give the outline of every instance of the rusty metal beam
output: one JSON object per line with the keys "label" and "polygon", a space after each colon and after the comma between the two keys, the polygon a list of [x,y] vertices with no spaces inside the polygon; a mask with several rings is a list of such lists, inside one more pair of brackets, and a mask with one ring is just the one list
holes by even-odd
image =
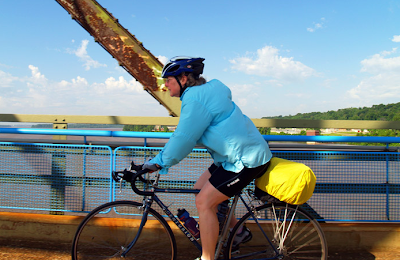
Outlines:
{"label": "rusty metal beam", "polygon": [[171,116],[179,116],[181,103],[179,99],[170,97],[161,75],[163,64],[154,56],[127,30],[119,24],[118,20],[95,0],[56,0],[71,16],[75,20],[87,31],[93,36],[95,41],[97,42],[118,61],[120,65],[138,81],[143,85],[144,89],[169,111]]}

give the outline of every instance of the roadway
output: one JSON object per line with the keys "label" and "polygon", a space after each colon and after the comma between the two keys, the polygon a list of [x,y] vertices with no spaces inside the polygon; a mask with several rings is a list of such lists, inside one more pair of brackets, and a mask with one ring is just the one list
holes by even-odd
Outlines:
{"label": "roadway", "polygon": [[[22,260],[36,259],[57,260],[70,259],[70,252],[71,242],[77,228],[83,217],[73,216],[63,216],[39,214],[0,212],[0,259],[9,260],[24,259]],[[396,223],[322,223],[321,225],[326,236],[329,248],[329,260],[377,260],[400,259],[400,225]],[[198,251],[193,249],[193,247],[183,235],[179,231],[173,228],[178,245],[178,260],[186,260],[195,259],[198,255]]]}
{"label": "roadway", "polygon": [[[0,259],[5,260],[71,260],[70,251],[70,243],[38,242],[18,241],[11,242],[9,241],[0,240]],[[328,260],[391,260],[400,259],[400,250],[378,251],[369,252],[365,250],[352,250],[350,251],[333,251],[329,253]],[[193,253],[193,249],[179,250],[178,248],[178,260],[187,260],[193,259],[198,256],[197,253]]]}

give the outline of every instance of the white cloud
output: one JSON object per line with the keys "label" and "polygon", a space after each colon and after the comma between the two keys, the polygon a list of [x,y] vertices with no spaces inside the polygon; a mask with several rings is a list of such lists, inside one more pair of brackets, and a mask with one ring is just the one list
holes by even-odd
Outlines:
{"label": "white cloud", "polygon": [[260,102],[260,95],[262,95],[262,88],[258,86],[256,86],[252,84],[240,84],[236,85],[230,85],[229,88],[231,89],[232,93],[233,100],[240,108],[243,112],[243,113],[247,115],[253,111],[260,111],[260,106],[264,106],[262,105],[266,102]]}
{"label": "white cloud", "polygon": [[372,104],[377,102],[380,103],[388,103],[383,100],[390,100],[394,99],[398,100],[400,97],[400,75],[393,73],[382,73],[362,80],[356,88],[351,89],[348,93],[352,98],[359,99]]}
{"label": "white cloud", "polygon": [[167,57],[159,55],[158,57],[157,55],[157,57],[161,63],[165,65],[167,63],[169,59]]}
{"label": "white cloud", "polygon": [[325,19],[326,18],[321,18],[321,22],[315,23],[316,22],[312,23],[315,25],[312,27],[308,27],[307,30],[309,32],[314,32],[319,29],[323,28],[324,23]]}
{"label": "white cloud", "polygon": [[298,80],[305,79],[312,76],[315,76],[316,74],[315,70],[309,67],[298,61],[295,61],[293,57],[284,57],[279,55],[279,50],[271,46],[266,46],[261,49],[257,50],[257,54],[254,58],[250,57],[240,57],[236,59],[230,60],[230,62],[232,65],[232,69],[244,72],[250,75],[255,75],[274,78],[284,80]]}
{"label": "white cloud", "polygon": [[396,53],[398,48],[392,48],[392,50],[390,51],[382,51],[381,54],[383,56],[388,56],[388,55]]}
{"label": "white cloud", "polygon": [[392,41],[395,42],[400,42],[400,35],[394,35]]}
{"label": "white cloud", "polygon": [[47,78],[40,72],[39,68],[32,65],[28,65],[31,72],[31,76],[17,78],[6,72],[0,71],[0,86],[4,88],[6,82],[8,87],[0,91],[0,106],[2,109],[2,113],[25,114],[53,114],[96,115],[137,116],[167,116],[167,110],[163,107],[143,89],[142,85],[133,79],[128,81],[122,76],[117,78],[111,77],[107,78],[104,82],[89,83],[85,78],[78,76],[70,80],[53,81]]}
{"label": "white cloud", "polygon": [[129,81],[125,80],[121,75],[118,79],[118,80],[113,77],[108,77],[104,83],[97,83],[93,85],[94,89],[97,93],[107,93],[118,92],[133,93],[131,92],[142,93],[143,91],[143,86],[138,82],[134,79],[133,79]]}
{"label": "white cloud", "polygon": [[86,79],[82,78],[79,75],[76,79],[72,79],[72,85],[75,87],[81,87],[88,86],[88,83]]}
{"label": "white cloud", "polygon": [[42,83],[42,84],[47,81],[47,80],[44,75],[42,75],[39,71],[38,67],[32,66],[34,65],[29,65],[28,67],[31,71],[32,78],[31,76],[32,83],[33,82],[38,83]]}
{"label": "white cloud", "polygon": [[3,87],[3,88],[7,87],[7,88],[12,86],[11,84],[15,81],[19,80],[18,79],[17,77],[14,77],[10,74],[0,70],[0,88]]}
{"label": "white cloud", "polygon": [[96,61],[89,56],[87,52],[87,49],[89,42],[88,40],[82,40],[80,47],[78,49],[70,51],[83,61],[84,63],[85,70],[89,70],[92,68],[107,67],[107,65],[105,64],[101,64],[100,62]]}
{"label": "white cloud", "polygon": [[362,66],[361,72],[366,72],[372,75],[372,76],[364,78],[357,86],[346,93],[352,98],[357,99],[363,102],[363,105],[367,105],[379,103],[384,103],[397,102],[400,97],[400,56],[388,57],[388,56],[396,54],[398,48],[394,48],[390,51],[384,51],[360,62]]}
{"label": "white cloud", "polygon": [[400,56],[396,57],[389,58],[385,58],[385,57],[390,55],[396,53],[397,49],[398,48],[394,48],[390,51],[384,51],[379,54],[374,54],[371,58],[362,60],[361,63],[362,67],[361,71],[370,73],[375,74],[383,72],[387,72],[391,71],[392,72],[396,72],[394,71],[400,72]]}

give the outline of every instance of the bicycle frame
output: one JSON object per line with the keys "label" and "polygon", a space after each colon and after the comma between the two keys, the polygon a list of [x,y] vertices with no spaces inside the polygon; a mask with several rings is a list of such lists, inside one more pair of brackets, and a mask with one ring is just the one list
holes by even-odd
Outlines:
{"label": "bicycle frame", "polygon": [[[166,189],[158,188],[157,184],[160,173],[156,173],[156,180],[150,184],[152,191],[142,191],[137,188],[135,182],[136,178],[138,178],[144,183],[148,182],[141,175],[144,173],[137,173],[132,179],[131,185],[134,192],[137,194],[144,196],[143,203],[144,211],[138,233],[122,255],[126,255],[133,247],[140,236],[142,230],[147,221],[148,211],[154,201],[158,204],[163,211],[200,252],[202,251],[202,247],[197,240],[175,216],[156,194],[157,193],[168,193],[191,194],[197,194],[201,191],[197,189]],[[229,229],[229,224],[234,214],[239,198],[240,198],[242,202],[262,231],[261,225],[254,214],[252,208],[247,204],[242,195],[242,191],[240,193],[234,196],[232,203],[223,228],[219,237],[215,254],[215,259],[217,259],[225,242],[227,241]],[[278,258],[280,254],[274,246],[264,230],[262,233],[268,241],[271,247],[276,253],[275,257],[269,259],[274,259]]]}
{"label": "bicycle frame", "polygon": [[[154,200],[158,204],[163,211],[181,231],[197,249],[201,252],[202,248],[200,244],[197,240],[175,216],[156,194],[157,193],[169,193],[192,194],[198,194],[201,190],[191,189],[164,189],[154,188],[154,195],[149,198],[144,200],[145,209],[151,207]],[[218,240],[215,255],[215,259],[217,259],[221,252],[224,244],[228,237],[227,236],[229,232],[229,226],[228,224],[234,216],[235,209],[240,197],[240,199],[259,227],[261,225],[255,216],[250,207],[246,202],[242,196],[242,193],[238,193],[240,194],[235,195],[232,202],[232,205],[229,210],[224,227]],[[274,246],[265,232],[260,228],[263,234],[268,241],[271,247],[275,251],[276,255],[273,259],[279,256],[280,254]],[[141,229],[145,224],[147,220],[147,214],[146,210],[145,210],[137,237],[141,236],[140,235]],[[133,246],[137,239],[136,237],[129,249]]]}
{"label": "bicycle frame", "polygon": [[[163,211],[184,234],[193,244],[200,252],[203,249],[197,240],[192,234],[192,233],[187,230],[186,228],[169,209],[158,197],[157,195],[154,195],[153,199],[160,207]],[[197,194],[199,192],[187,192],[190,193],[195,193]],[[170,192],[166,192],[164,193],[168,193]],[[181,192],[184,193],[186,192]]]}
{"label": "bicycle frame", "polygon": [[276,254],[274,258],[270,258],[272,259],[275,259],[279,257],[281,255],[275,247],[272,242],[268,236],[261,227],[261,225],[257,218],[254,214],[254,211],[250,208],[241,195],[240,194],[240,198],[242,202],[251,216],[254,220],[257,225],[261,231],[263,235],[267,240],[271,247],[274,251]]}

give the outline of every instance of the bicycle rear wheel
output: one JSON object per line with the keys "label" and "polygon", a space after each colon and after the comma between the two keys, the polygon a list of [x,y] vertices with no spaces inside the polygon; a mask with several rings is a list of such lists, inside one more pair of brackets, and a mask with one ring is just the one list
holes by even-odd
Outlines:
{"label": "bicycle rear wheel", "polygon": [[[76,260],[99,259],[120,259],[128,246],[134,240],[137,235],[143,213],[143,204],[130,201],[116,201],[102,205],[95,209],[87,215],[80,225],[73,240],[72,255],[72,259]],[[152,209],[150,209],[147,221],[137,241],[126,255],[124,259],[147,260],[176,260],[176,245],[175,238],[169,226],[162,216]]]}
{"label": "bicycle rear wheel", "polygon": [[[327,246],[324,234],[318,222],[306,212],[298,207],[286,204],[266,204],[256,208],[254,214],[257,219],[257,223],[249,213],[242,217],[232,231],[228,241],[228,249],[225,251],[227,259],[295,259],[326,260],[328,255],[327,250]],[[253,237],[249,242],[237,245],[234,239],[239,229],[238,228],[244,225],[251,230]]]}

